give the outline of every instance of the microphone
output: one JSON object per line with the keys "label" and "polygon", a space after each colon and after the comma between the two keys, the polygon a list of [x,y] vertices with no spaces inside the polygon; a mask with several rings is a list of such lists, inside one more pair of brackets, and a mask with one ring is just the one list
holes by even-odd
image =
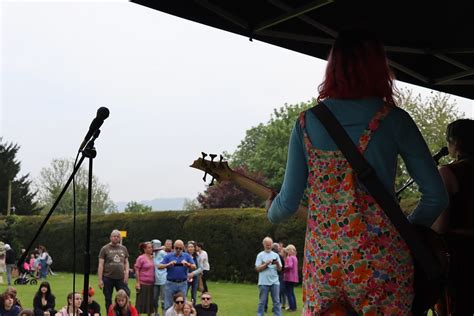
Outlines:
{"label": "microphone", "polygon": [[88,131],[84,139],[79,148],[79,152],[83,150],[83,149],[96,131],[100,128],[103,123],[105,119],[109,117],[110,111],[105,107],[101,107],[97,110],[97,114],[96,116],[91,123]]}
{"label": "microphone", "polygon": [[433,158],[437,165],[439,164],[439,160],[443,157],[449,154],[448,148],[446,147],[442,147],[439,152],[434,155]]}

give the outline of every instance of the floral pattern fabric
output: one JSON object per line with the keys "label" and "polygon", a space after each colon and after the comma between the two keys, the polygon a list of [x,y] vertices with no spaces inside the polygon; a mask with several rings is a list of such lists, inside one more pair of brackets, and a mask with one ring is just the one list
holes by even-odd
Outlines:
{"label": "floral pattern fabric", "polygon": [[[304,132],[304,141],[308,156],[308,182],[306,194],[309,208],[305,244],[303,270],[303,299],[304,303],[303,316],[323,315],[330,310],[350,305],[359,315],[408,315],[413,301],[413,263],[408,247],[384,212],[357,180],[354,172],[342,152],[321,150],[313,147],[304,126],[305,112],[300,115],[300,124]],[[377,112],[359,139],[358,149],[362,154],[366,149],[372,136],[385,116],[389,113],[391,107],[385,106]]]}

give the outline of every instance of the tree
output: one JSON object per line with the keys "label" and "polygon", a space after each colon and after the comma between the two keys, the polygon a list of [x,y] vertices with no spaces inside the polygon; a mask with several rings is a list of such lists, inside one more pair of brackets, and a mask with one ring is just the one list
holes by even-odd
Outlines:
{"label": "tree", "polygon": [[[439,92],[433,92],[428,97],[422,98],[420,94],[414,96],[412,91],[408,89],[400,90],[398,102],[401,108],[405,109],[411,116],[417,125],[430,150],[433,154],[439,151],[442,147],[446,146],[446,137],[445,133],[447,125],[451,122],[465,116],[465,114],[458,111],[456,103],[450,100],[450,96]],[[403,162],[400,157],[397,172],[396,187],[399,188],[410,179],[410,177]],[[413,185],[403,191],[402,197],[409,198],[413,198],[418,196],[417,186]]]}
{"label": "tree", "polygon": [[[215,208],[235,208],[258,207],[262,207],[264,202],[263,200],[248,190],[244,189],[230,181],[222,181],[224,182],[216,183],[212,186],[208,186],[205,192],[198,195],[197,200],[204,209]],[[261,173],[250,173],[245,167],[241,166],[233,169],[237,172],[247,176],[263,184],[265,179]],[[194,208],[197,205],[193,205]]]}
{"label": "tree", "polygon": [[[246,165],[251,172],[260,171],[265,176],[267,185],[278,191],[282,185],[286,164],[289,138],[291,131],[300,112],[315,105],[317,100],[313,99],[312,101],[295,105],[288,105],[274,110],[270,120],[266,124],[262,123],[246,131],[246,135],[232,155],[230,163],[232,167]],[[458,111],[456,103],[451,101],[449,95],[438,93],[433,93],[424,99],[420,95],[414,96],[411,90],[406,89],[400,91],[398,105],[410,113],[419,128],[433,154],[446,145],[445,135],[446,126],[451,122],[465,115]],[[395,187],[399,188],[410,178],[400,158]],[[403,193],[403,197],[415,197],[416,186],[412,186]]]}
{"label": "tree", "polygon": [[[43,207],[43,212],[48,212],[59,195],[68,179],[72,173],[74,165],[73,160],[63,159],[54,159],[49,167],[41,170],[40,175],[36,183],[38,190],[39,201]],[[92,212],[99,214],[115,211],[116,207],[109,197],[109,189],[107,185],[100,183],[97,177],[93,175],[92,186]],[[75,175],[76,199],[76,210],[79,215],[87,212],[88,182],[88,171],[83,165]],[[73,189],[72,182],[56,208],[55,214],[71,214],[73,211]]]}
{"label": "tree", "polygon": [[139,203],[135,201],[130,201],[126,206],[124,212],[129,213],[147,213],[152,211],[152,207]]}
{"label": "tree", "polygon": [[243,141],[239,144],[237,150],[231,155],[231,164],[233,167],[242,165],[247,166],[250,172],[261,172],[266,179],[266,184],[278,192],[281,187],[285,171],[287,158],[288,146],[291,131],[300,113],[316,104],[316,100],[314,98],[312,101],[291,105],[286,104],[278,109],[275,109],[268,123],[259,125],[246,131],[246,135]]}
{"label": "tree", "polygon": [[196,200],[198,199],[185,199],[183,205],[183,210],[190,211],[194,211],[200,209],[201,207],[200,203]]}
{"label": "tree", "polygon": [[9,143],[3,143],[1,136],[0,139],[0,214],[7,214],[7,205],[9,181],[12,181],[11,200],[11,204],[15,209],[15,214],[22,215],[29,215],[39,213],[40,209],[34,200],[36,193],[30,189],[31,181],[28,174],[21,176],[18,175],[20,171],[20,162],[16,160],[16,156],[20,148],[17,144]]}

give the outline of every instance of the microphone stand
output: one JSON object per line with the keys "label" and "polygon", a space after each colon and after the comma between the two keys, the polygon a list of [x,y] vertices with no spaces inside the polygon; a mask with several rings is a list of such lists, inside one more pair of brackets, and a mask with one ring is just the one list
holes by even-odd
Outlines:
{"label": "microphone stand", "polygon": [[[411,177],[401,188],[396,191],[396,196],[399,202],[401,199],[401,198],[400,194],[407,188],[414,183],[414,181]],[[436,157],[436,155],[435,154],[434,159],[437,167],[439,165],[439,161],[442,156]]]}
{"label": "microphone stand", "polygon": [[[93,160],[96,156],[97,153],[94,146],[95,139],[99,136],[101,130],[97,129],[94,133],[91,140],[87,144],[82,152],[82,155],[80,159],[74,167],[73,171],[59,195],[55,201],[47,215],[43,221],[35,235],[26,249],[19,259],[17,264],[20,271],[28,253],[39,236],[41,232],[64,195],[73,179],[80,168],[85,158],[89,158],[88,191],[87,217],[86,226],[86,241],[84,257],[85,262],[84,267],[84,293],[88,295],[90,267],[90,234],[91,220],[92,198],[92,181],[93,177],[92,173],[93,167]],[[88,300],[84,298],[82,307],[87,307]],[[82,309],[85,311],[88,309]]]}
{"label": "microphone stand", "polygon": [[83,155],[82,160],[85,156],[89,159],[88,180],[88,199],[87,208],[86,231],[86,240],[84,256],[84,284],[83,289],[85,298],[83,300],[81,308],[83,311],[87,311],[88,300],[89,286],[90,262],[90,231],[91,225],[92,203],[92,191],[93,169],[93,159],[96,157],[97,153],[94,146],[95,140],[100,134],[100,129],[97,129],[94,133],[92,138],[85,147],[82,153]]}

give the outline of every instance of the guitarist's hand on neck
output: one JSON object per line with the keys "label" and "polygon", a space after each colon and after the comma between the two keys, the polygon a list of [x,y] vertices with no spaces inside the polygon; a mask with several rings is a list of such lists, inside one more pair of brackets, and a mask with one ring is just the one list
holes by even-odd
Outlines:
{"label": "guitarist's hand on neck", "polygon": [[269,197],[267,199],[265,203],[265,207],[267,214],[271,206],[273,201],[277,194],[275,191],[271,191],[271,193]]}

